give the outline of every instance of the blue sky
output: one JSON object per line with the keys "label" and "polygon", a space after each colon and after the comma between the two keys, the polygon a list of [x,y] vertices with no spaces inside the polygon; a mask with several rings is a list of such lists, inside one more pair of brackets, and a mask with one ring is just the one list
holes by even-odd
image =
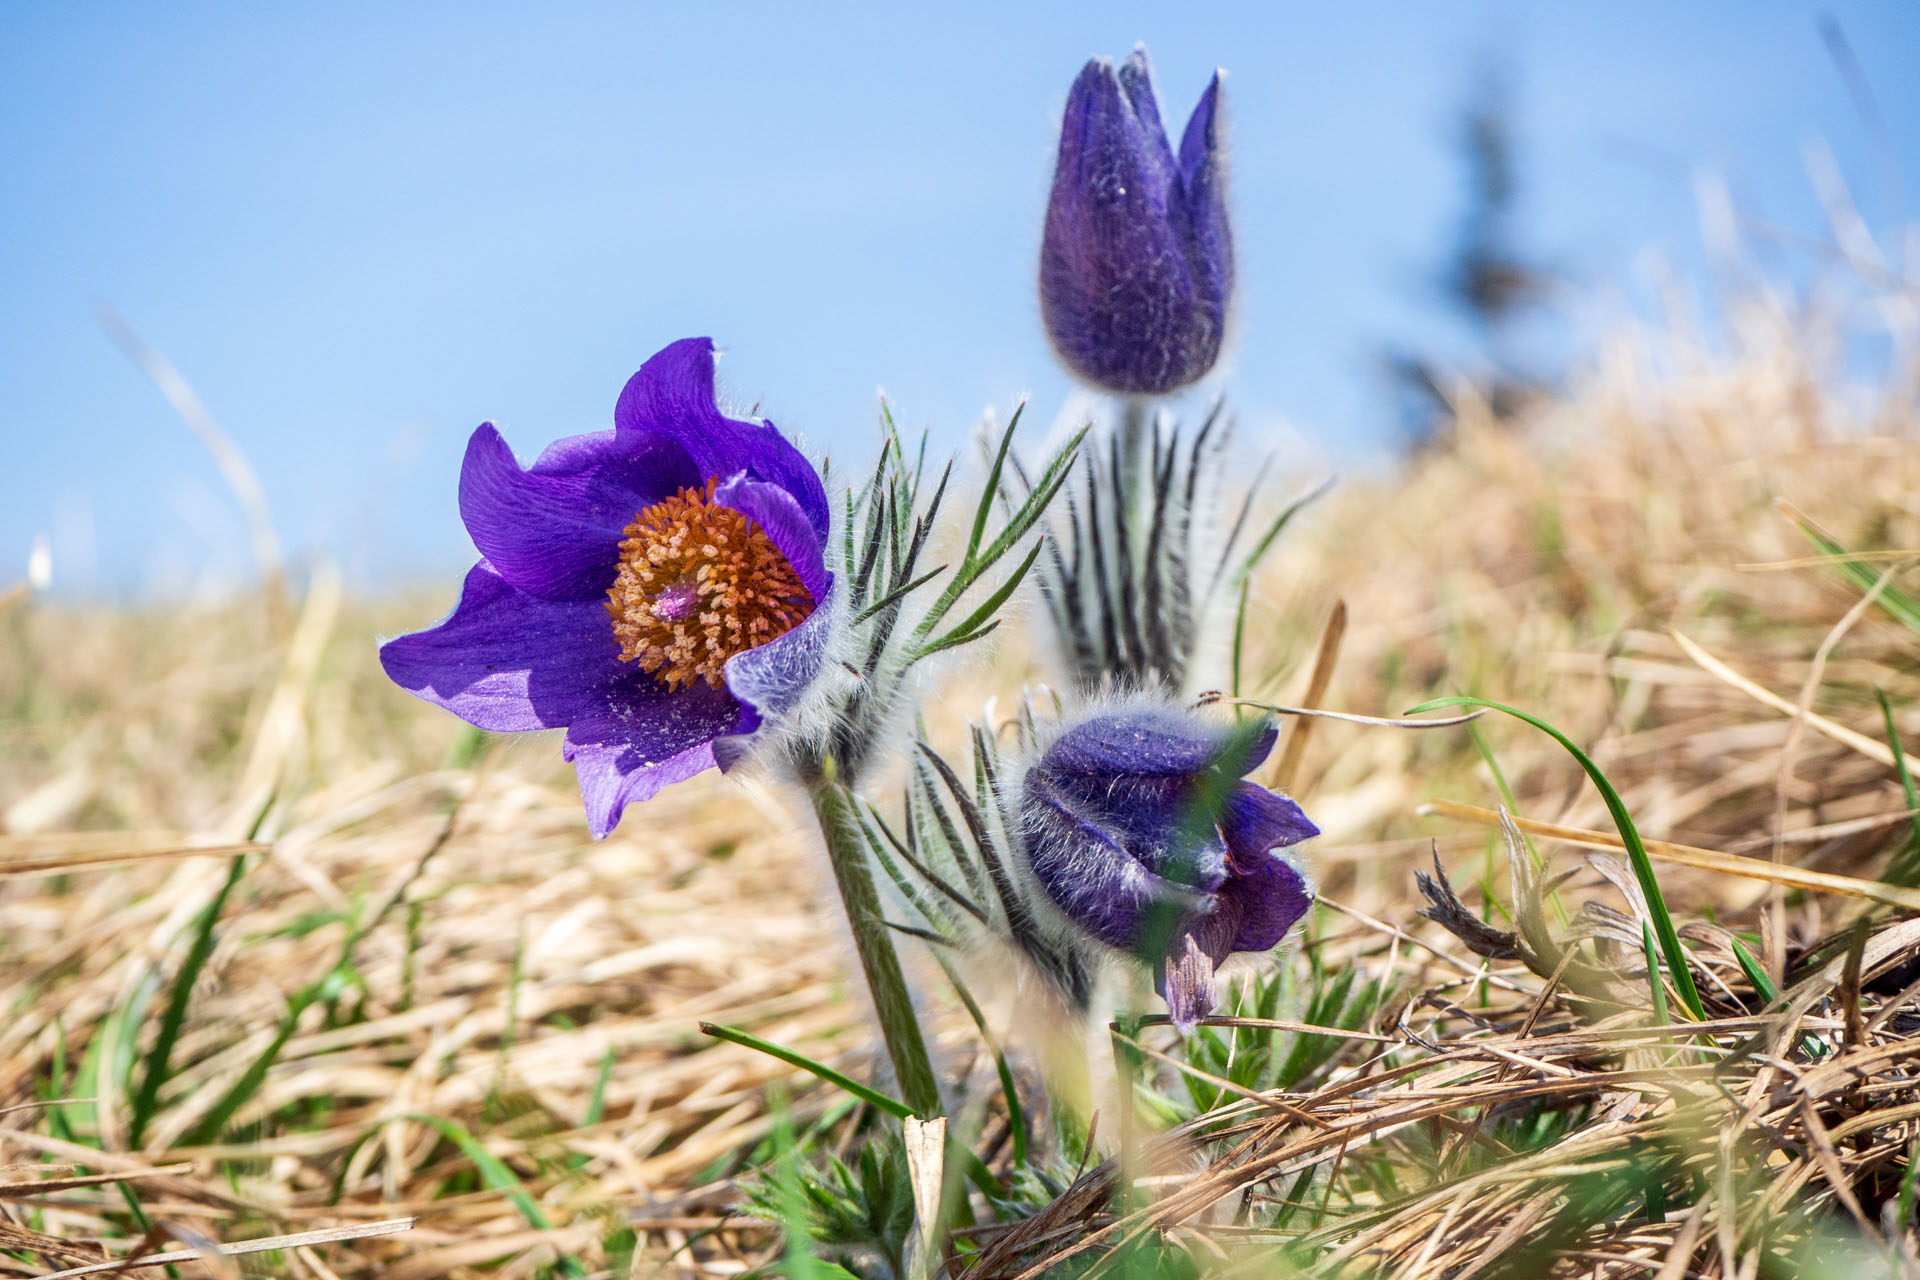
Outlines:
{"label": "blue sky", "polygon": [[1029,394],[1046,422],[1068,392],[1039,330],[1032,276],[1060,106],[1082,60],[1148,42],[1167,115],[1182,121],[1215,65],[1226,66],[1239,249],[1238,336],[1224,385],[1252,434],[1294,439],[1299,458],[1365,459],[1391,449],[1396,425],[1373,366],[1382,345],[1462,350],[1431,283],[1462,211],[1456,120],[1484,51],[1510,65],[1519,127],[1523,217],[1532,245],[1592,297],[1632,299],[1650,249],[1697,271],[1696,171],[1725,173],[1745,210],[1811,234],[1824,227],[1801,161],[1809,137],[1828,141],[1876,228],[1896,216],[1871,139],[1816,30],[1819,13],[1833,12],[1856,50],[1892,131],[1893,160],[1920,196],[1920,10],[1913,3],[1428,4],[1003,4],[956,6],[9,4],[0,16],[0,416],[10,463],[0,475],[0,586],[19,575],[36,534],[52,535],[57,582],[74,593],[168,590],[234,580],[249,564],[243,528],[212,464],[162,398],[104,334],[94,309],[108,303],[182,371],[257,467],[288,549],[333,554],[364,584],[386,585],[455,570],[470,557],[453,503],[459,455],[473,426],[492,419],[527,457],[553,436],[606,427],[621,382],[652,350],[679,335],[715,335],[730,396],[849,463],[871,456],[876,391],[884,387],[904,424],[958,448],[982,410]]}

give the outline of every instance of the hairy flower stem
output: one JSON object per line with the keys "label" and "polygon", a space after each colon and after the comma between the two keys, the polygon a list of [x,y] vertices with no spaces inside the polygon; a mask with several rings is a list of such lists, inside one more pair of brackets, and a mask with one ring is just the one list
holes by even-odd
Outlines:
{"label": "hairy flower stem", "polygon": [[857,825],[852,792],[835,782],[825,779],[813,783],[808,789],[886,1045],[905,1102],[922,1119],[943,1114],[938,1086],[869,863],[865,844]]}
{"label": "hairy flower stem", "polygon": [[1120,427],[1116,443],[1120,488],[1118,498],[1125,513],[1125,526],[1130,538],[1125,550],[1136,572],[1144,576],[1143,563],[1151,502],[1150,489],[1153,482],[1153,455],[1148,444],[1153,424],[1153,401],[1139,396],[1127,396],[1122,399]]}

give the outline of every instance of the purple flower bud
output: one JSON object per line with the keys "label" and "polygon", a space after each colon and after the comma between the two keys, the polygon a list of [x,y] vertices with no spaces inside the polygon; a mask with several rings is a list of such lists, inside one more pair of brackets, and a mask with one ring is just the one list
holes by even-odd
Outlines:
{"label": "purple flower bud", "polygon": [[1052,344],[1071,371],[1094,385],[1125,394],[1163,394],[1198,379],[1212,367],[1220,351],[1232,281],[1232,243],[1225,203],[1225,172],[1217,124],[1220,77],[1217,72],[1189,119],[1176,158],[1161,122],[1143,45],[1116,70],[1109,58],[1090,59],[1070,90],[1041,252],[1040,289],[1043,318]]}
{"label": "purple flower bud", "polygon": [[1232,953],[1271,950],[1306,911],[1314,896],[1299,869],[1278,851],[1317,835],[1318,829],[1292,800],[1243,779],[1270,753],[1277,733],[1270,727],[1234,733],[1168,708],[1137,708],[1097,715],[1068,729],[1026,773],[1020,804],[1028,862],[1036,880],[1069,921],[1100,941],[1151,960],[1174,1021],[1184,1032],[1214,1007],[1213,972]]}

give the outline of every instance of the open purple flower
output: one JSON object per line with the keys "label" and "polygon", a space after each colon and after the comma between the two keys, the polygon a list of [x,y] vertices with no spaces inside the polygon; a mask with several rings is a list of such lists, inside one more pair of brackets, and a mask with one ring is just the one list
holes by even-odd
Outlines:
{"label": "open purple flower", "polygon": [[1163,394],[1200,378],[1213,366],[1223,339],[1233,272],[1232,240],[1225,200],[1225,165],[1218,138],[1219,75],[1209,84],[1188,122],[1176,157],[1161,123],[1145,48],[1140,46],[1117,70],[1106,57],[1089,60],[1070,92],[1063,120],[1054,184],[1044,230],[1039,279],[1044,324],[1057,352],[1072,372],[1095,385],[1128,395]]}
{"label": "open purple flower", "polygon": [[697,337],[675,342],[651,358],[627,383],[615,408],[614,430],[560,439],[523,469],[492,424],[483,424],[469,440],[459,487],[460,513],[482,559],[467,575],[459,602],[445,622],[382,646],[384,669],[398,685],[488,731],[567,729],[563,755],[575,765],[591,829],[597,838],[614,829],[625,806],[717,764],[727,768],[742,758],[754,735],[798,704],[822,668],[834,601],[834,578],[823,562],[830,515],[822,482],[811,463],[770,424],[730,420],[715,407],[713,342]]}
{"label": "open purple flower", "polygon": [[1213,973],[1230,953],[1270,951],[1305,912],[1314,898],[1300,870],[1280,850],[1320,834],[1294,801],[1243,779],[1270,753],[1277,734],[1268,726],[1253,737],[1217,728],[1187,714],[1156,706],[1103,713],[1077,724],[1052,744],[1025,775],[1020,807],[1029,864],[1042,889],[1070,922],[1100,941],[1150,960],[1174,1021],[1184,1031],[1214,1008]]}

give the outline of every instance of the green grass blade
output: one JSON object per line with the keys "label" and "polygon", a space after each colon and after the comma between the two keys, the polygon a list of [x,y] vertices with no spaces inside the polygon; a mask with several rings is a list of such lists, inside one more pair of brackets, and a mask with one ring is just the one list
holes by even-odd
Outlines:
{"label": "green grass blade", "polygon": [[1920,1171],[1920,1134],[1916,1134],[1907,1154],[1907,1166],[1902,1176],[1898,1202],[1898,1210],[1894,1222],[1903,1225],[1911,1222],[1916,1190],[1916,1173]]}
{"label": "green grass blade", "polygon": [[[1597,764],[1566,735],[1543,720],[1504,704],[1469,696],[1449,696],[1423,703],[1405,714],[1414,715],[1446,707],[1482,707],[1502,712],[1525,722],[1554,738],[1582,767],[1601,794],[1625,846],[1633,870],[1646,900],[1656,934],[1676,990],[1688,1011],[1696,1020],[1705,1020],[1705,1010],[1644,843],[1620,795]],[[1650,975],[1650,983],[1658,984],[1657,973]]]}
{"label": "green grass blade", "polygon": [[1251,585],[1250,581],[1242,583],[1238,595],[1232,645],[1231,668],[1232,682],[1230,692],[1236,700],[1243,695],[1243,669],[1244,637]]}
{"label": "green grass blade", "polygon": [[777,1195],[779,1224],[784,1247],[784,1274],[791,1280],[817,1280],[820,1265],[809,1224],[808,1198],[800,1180],[797,1146],[789,1109],[783,1095],[770,1098],[773,1120],[773,1184]]}
{"label": "green grass blade", "polygon": [[731,1027],[702,1021],[698,1026],[704,1034],[761,1052],[796,1067],[858,1098],[886,1114],[902,1120],[913,1115],[913,1110],[904,1103],[887,1095],[805,1055]]}
{"label": "green grass blade", "polygon": [[[1736,961],[1749,982],[1764,1002],[1763,1009],[1770,1008],[1779,1001],[1780,991],[1759,961],[1736,936],[1729,938]],[[1817,1038],[1811,1034],[1804,1034],[1797,1040],[1801,1048],[1811,1059],[1818,1059],[1823,1053]]]}
{"label": "green grass blade", "polygon": [[1744,975],[1767,1006],[1771,1006],[1779,997],[1779,990],[1764,968],[1738,938],[1731,938],[1731,944],[1736,960]]}
{"label": "green grass blade", "polygon": [[[486,1149],[470,1131],[451,1119],[423,1113],[408,1113],[405,1118],[432,1128],[457,1147],[478,1172],[487,1187],[506,1196],[533,1229],[552,1230],[552,1224],[512,1169]],[[584,1277],[587,1273],[578,1261],[571,1257],[562,1257],[557,1267],[561,1274],[571,1277]]]}
{"label": "green grass blade", "polygon": [[480,1174],[483,1182],[489,1189],[505,1195],[531,1227],[538,1230],[551,1230],[551,1222],[511,1168],[487,1150],[471,1132],[457,1122],[448,1118],[424,1113],[407,1113],[403,1118],[434,1129],[456,1146]]}
{"label": "green grass blade", "polygon": [[[1888,613],[1916,634],[1920,634],[1920,602],[1889,585],[1882,590],[1877,602]],[[1850,551],[1798,512],[1788,512],[1789,517],[1801,530],[1804,536],[1826,556],[1847,557]],[[1855,559],[1838,559],[1835,567],[1862,592],[1872,590],[1881,575],[1866,561]]]}
{"label": "green grass blade", "polygon": [[137,1042],[147,1019],[147,1009],[159,985],[157,975],[150,972],[141,978],[122,1006],[116,1011],[105,1066],[122,1097],[131,1089],[134,1065],[138,1052]]}
{"label": "green grass blade", "polygon": [[1016,1166],[1023,1167],[1028,1163],[1030,1144],[1029,1122],[1019,1096],[1016,1082],[1003,1050],[993,1035],[977,1002],[947,958],[935,951],[935,956],[960,999],[975,1023],[984,1043],[993,1056],[1003,1095],[1008,1111],[1013,1159]]}
{"label": "green grass blade", "polygon": [[1660,979],[1660,971],[1653,934],[1649,925],[1643,921],[1643,953],[1648,969],[1649,983],[1656,1021],[1663,1026],[1671,1022],[1664,984]]}
{"label": "green grass blade", "polygon": [[[799,1068],[901,1121],[914,1115],[913,1110],[904,1103],[805,1055],[731,1027],[702,1021],[697,1025],[704,1034],[752,1049]],[[965,1159],[969,1179],[989,1195],[1000,1195],[1004,1191],[978,1156],[966,1147],[950,1140],[953,1149]]]}
{"label": "green grass blade", "polygon": [[146,1070],[140,1079],[140,1091],[132,1099],[132,1116],[127,1127],[127,1144],[137,1149],[159,1106],[159,1087],[167,1081],[167,1073],[173,1064],[173,1047],[180,1042],[180,1029],[186,1025],[186,1011],[194,999],[194,988],[213,953],[214,929],[227,905],[227,899],[246,871],[246,858],[235,858],[227,871],[227,879],[194,923],[194,939],[173,978],[173,990],[167,993],[167,1010],[161,1017],[152,1048],[146,1052]]}
{"label": "green grass blade", "polygon": [[298,992],[291,1000],[274,1038],[212,1108],[184,1137],[183,1146],[207,1145],[217,1142],[233,1117],[257,1092],[296,1030],[301,1014],[313,1004],[337,998],[348,987],[350,979],[337,969],[321,981]]}
{"label": "green grass blade", "polygon": [[[1920,789],[1916,788],[1902,745],[1891,705],[1884,690],[1876,687],[1875,691],[1882,713],[1887,738],[1909,811],[1920,810]],[[1920,813],[1915,813],[1913,819],[1914,836],[1909,846],[1891,861],[1884,877],[1888,883],[1912,887],[1920,884]]]}
{"label": "green grass blade", "polygon": [[[615,1049],[610,1045],[604,1053],[581,1125],[584,1130],[599,1125],[604,1118],[606,1093],[617,1058]],[[586,1165],[588,1158],[585,1152],[575,1152],[569,1159],[569,1169],[576,1172]]]}
{"label": "green grass blade", "polygon": [[[49,1126],[55,1137],[76,1145],[86,1145],[72,1124],[64,1105],[57,1101],[66,1092],[67,1060],[67,1043],[63,1025],[57,1018],[54,1024],[55,1042],[43,1095],[49,1104],[46,1109]],[[143,1232],[152,1230],[152,1225],[130,1184],[122,1182],[117,1184],[117,1189],[131,1216]],[[167,1267],[169,1276],[177,1276],[177,1269]]]}

